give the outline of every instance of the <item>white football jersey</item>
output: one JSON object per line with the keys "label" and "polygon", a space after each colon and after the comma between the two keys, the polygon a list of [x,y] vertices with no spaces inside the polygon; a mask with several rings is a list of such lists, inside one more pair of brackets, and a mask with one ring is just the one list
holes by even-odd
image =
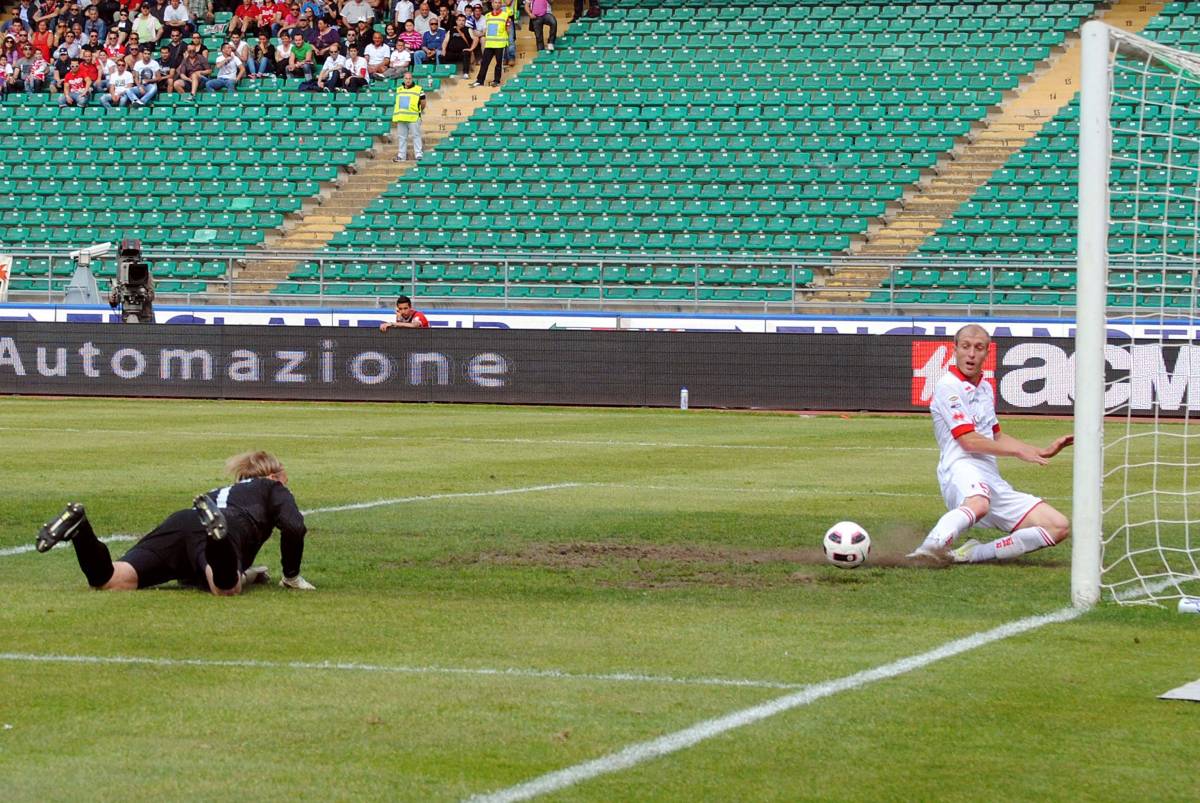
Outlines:
{"label": "white football jersey", "polygon": [[959,444],[957,438],[972,430],[991,440],[1000,429],[995,410],[994,388],[984,380],[977,385],[967,380],[953,364],[936,384],[930,406],[935,434],[941,453],[938,469],[940,475],[944,475],[954,463],[960,460],[969,460],[981,462],[992,472],[998,472],[996,456],[968,453]]}

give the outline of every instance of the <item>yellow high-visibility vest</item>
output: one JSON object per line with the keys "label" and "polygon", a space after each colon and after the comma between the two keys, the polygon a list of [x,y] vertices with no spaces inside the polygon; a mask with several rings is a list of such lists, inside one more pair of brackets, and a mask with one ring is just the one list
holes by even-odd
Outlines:
{"label": "yellow high-visibility vest", "polygon": [[485,29],[485,48],[506,48],[509,43],[509,37],[507,24],[511,11],[504,9],[497,13],[489,13],[484,17]]}
{"label": "yellow high-visibility vest", "polygon": [[392,117],[392,122],[401,122],[408,123],[415,122],[420,119],[421,114],[419,101],[424,89],[416,84],[408,88],[402,84],[396,87],[395,96],[395,102]]}

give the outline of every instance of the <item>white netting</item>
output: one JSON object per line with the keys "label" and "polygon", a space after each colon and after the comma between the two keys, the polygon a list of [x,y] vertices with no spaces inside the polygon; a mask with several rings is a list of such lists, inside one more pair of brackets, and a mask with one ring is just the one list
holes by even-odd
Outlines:
{"label": "white netting", "polygon": [[1117,33],[1113,36],[1111,122],[1108,322],[1136,334],[1127,344],[1109,340],[1104,454],[1102,586],[1108,596],[1122,602],[1147,603],[1200,593],[1200,343],[1197,338],[1200,249],[1200,57]]}

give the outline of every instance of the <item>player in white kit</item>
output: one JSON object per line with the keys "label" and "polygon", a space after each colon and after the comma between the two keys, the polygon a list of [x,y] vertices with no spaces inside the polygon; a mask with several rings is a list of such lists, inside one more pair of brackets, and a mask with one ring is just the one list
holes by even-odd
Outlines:
{"label": "player in white kit", "polygon": [[[922,544],[907,557],[966,563],[1011,559],[1061,542],[1069,536],[1069,520],[1042,499],[1013,489],[999,474],[996,456],[1010,456],[1042,466],[1074,440],[1072,436],[1062,436],[1045,448],[1039,448],[1001,432],[995,409],[993,385],[983,381],[983,367],[991,340],[986,331],[977,325],[966,325],[955,334],[953,367],[936,383],[930,407],[935,433],[941,452],[937,474],[948,511],[929,533]],[[1002,531],[1007,534],[987,544],[971,539],[955,549],[951,547],[958,536],[976,524]]]}

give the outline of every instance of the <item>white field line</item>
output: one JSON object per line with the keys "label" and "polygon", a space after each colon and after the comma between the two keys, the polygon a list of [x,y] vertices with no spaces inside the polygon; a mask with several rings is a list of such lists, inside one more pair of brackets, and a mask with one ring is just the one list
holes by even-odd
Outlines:
{"label": "white field line", "polygon": [[[579,484],[590,487],[607,487],[623,489],[685,492],[741,494],[754,494],[805,495],[815,493],[835,495],[834,490],[826,486],[754,487],[658,485],[611,482],[586,482]],[[936,497],[933,492],[892,492],[871,490],[868,495],[901,498],[918,498],[931,499]],[[1040,497],[1047,501],[1067,501],[1070,497],[1048,497]],[[845,494],[857,498],[862,496],[862,491],[852,491]]]}
{"label": "white field line", "polygon": [[500,496],[582,487],[582,483],[569,482],[561,483],[492,490],[488,491],[456,492],[386,499],[366,502],[316,508],[301,511],[304,516],[325,513],[366,509],[383,506],[446,499]]}
{"label": "white field line", "polygon": [[[632,441],[608,439],[522,438],[491,438],[424,435],[360,435],[348,436],[339,434],[282,432],[274,433],[237,433],[239,437],[314,440],[412,442],[446,442],[512,445],[535,445],[540,444],[640,448],[743,450],[790,451],[807,451],[817,448],[810,444],[785,445],[771,444],[732,444],[662,441]],[[212,438],[211,433],[188,430],[155,430],[148,433],[143,430],[53,427],[0,427],[0,431],[30,432],[34,431],[91,434],[134,434],[144,437],[148,435],[162,435],[175,438],[182,437]],[[937,452],[935,447],[900,447],[857,445],[820,445],[820,451],[923,452]]]}
{"label": "white field line", "polygon": [[[577,487],[581,487],[582,483],[558,483],[551,484],[492,490],[488,491],[456,492],[386,499],[335,506],[323,507],[302,511],[303,515],[307,516],[316,514],[365,509],[384,506],[445,499],[500,496],[547,491]],[[16,555],[30,552],[36,550],[33,544],[0,549],[0,557]],[[138,537],[130,535],[118,534],[99,539],[103,542],[132,541]],[[64,546],[64,543],[58,543],[55,548]]]}
{"label": "white field line", "polygon": [[[0,557],[22,554],[35,551],[36,547],[32,544],[24,545],[0,549]],[[136,535],[116,534],[98,539],[105,543],[133,541],[137,539]],[[58,548],[66,546],[66,542],[60,542],[53,548]]]}
{"label": "white field line", "polygon": [[798,691],[755,706],[736,711],[651,740],[636,743],[602,757],[542,775],[502,790],[469,798],[472,803],[506,803],[525,800],[573,786],[589,779],[627,769],[652,759],[679,751],[720,735],[824,698],[918,670],[934,663],[1050,624],[1071,621],[1083,613],[1083,609],[1065,608],[1054,612],[1013,621],[995,628],[952,641],[928,651],[840,678],[804,687]]}
{"label": "white field line", "polygon": [[[628,489],[632,491],[678,491],[686,493],[768,493],[773,496],[789,496],[806,495],[810,493],[825,493],[836,497],[835,491],[828,486],[808,485],[795,485],[788,487],[735,487],[716,485],[648,485],[629,483],[580,483],[589,487],[610,487],[610,489]],[[915,493],[908,491],[865,491],[866,495],[914,499],[929,499],[936,498],[936,493]],[[1071,498],[1064,496],[1043,496],[1046,502],[1063,502]],[[845,492],[845,496],[860,497],[865,492],[861,489],[853,489]]]}
{"label": "white field line", "polygon": [[356,662],[308,662],[296,661],[280,662],[246,659],[189,659],[134,656],[101,656],[19,653],[0,653],[0,661],[16,662],[110,665],[146,665],[162,667],[198,667],[282,670],[305,670],[424,675],[476,676],[508,678],[523,678],[691,686],[757,688],[780,690],[805,688],[803,684],[794,684],[752,679],[689,677],[679,677],[634,673],[576,673],[567,671],[512,668],[476,668],[371,664]]}
{"label": "white field line", "polygon": [[1148,582],[1140,577],[1139,581],[1127,581],[1121,584],[1130,586],[1117,590],[1116,586],[1112,585],[1102,586],[1103,589],[1111,592],[1111,598],[1118,602],[1129,602],[1143,597],[1153,598],[1160,592],[1185,582],[1200,579],[1200,575],[1175,574]]}

